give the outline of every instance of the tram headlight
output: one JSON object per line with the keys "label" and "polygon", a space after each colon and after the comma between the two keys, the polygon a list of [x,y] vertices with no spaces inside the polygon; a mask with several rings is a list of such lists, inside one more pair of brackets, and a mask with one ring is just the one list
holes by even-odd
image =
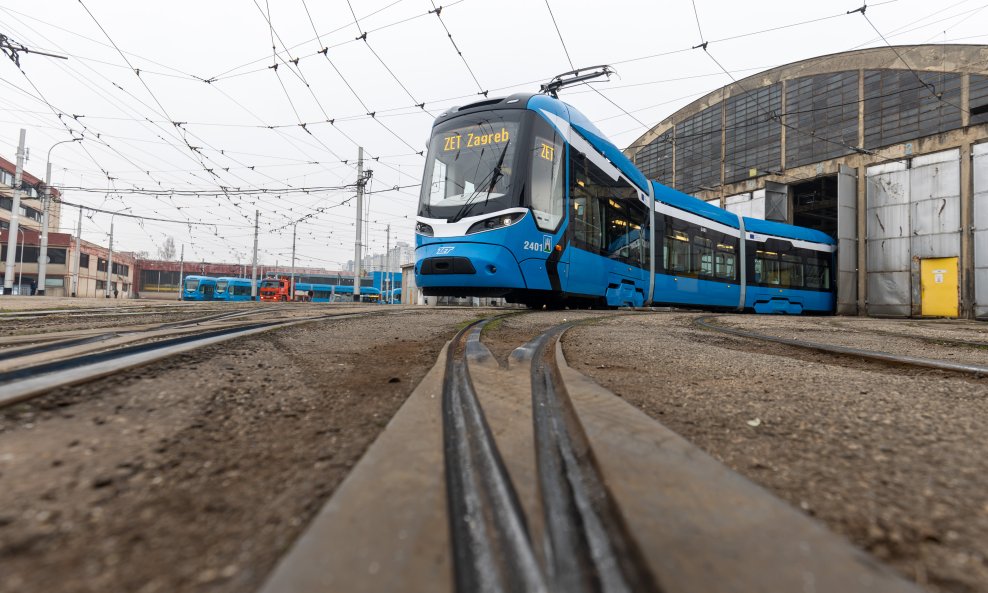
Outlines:
{"label": "tram headlight", "polygon": [[434,232],[432,227],[430,225],[419,222],[417,222],[415,228],[415,233],[426,236],[434,236]]}
{"label": "tram headlight", "polygon": [[523,218],[525,214],[524,212],[513,212],[486,219],[473,224],[468,230],[466,234],[472,234],[505,227],[512,225]]}

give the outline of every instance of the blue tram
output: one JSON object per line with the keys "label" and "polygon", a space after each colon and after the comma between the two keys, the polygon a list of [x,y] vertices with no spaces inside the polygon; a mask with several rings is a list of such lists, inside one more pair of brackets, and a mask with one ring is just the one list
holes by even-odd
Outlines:
{"label": "blue tram", "polygon": [[833,312],[835,240],[821,231],[739,216],[648,179],[578,111],[558,99],[544,95],[513,95],[448,110],[436,120],[431,136],[416,225],[416,282],[426,295],[492,296],[534,307],[590,306],[609,307],[666,304],[772,313]]}
{"label": "blue tram", "polygon": [[183,283],[181,296],[182,300],[189,301],[209,301],[214,300],[214,296],[216,289],[216,278],[205,276],[191,275],[185,277]]}
{"label": "blue tram", "polygon": [[[310,283],[295,283],[295,300],[307,300],[311,302],[353,302],[353,287],[351,286]],[[379,289],[361,286],[361,302],[376,302],[381,293]]]}
{"label": "blue tram", "polygon": [[215,279],[214,299],[225,301],[251,301],[252,284],[250,279],[235,277],[221,277]]}

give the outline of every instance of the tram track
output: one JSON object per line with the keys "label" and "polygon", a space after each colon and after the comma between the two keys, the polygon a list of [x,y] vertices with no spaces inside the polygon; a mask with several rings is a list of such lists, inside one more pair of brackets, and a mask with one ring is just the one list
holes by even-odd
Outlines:
{"label": "tram track", "polygon": [[[811,350],[844,357],[849,357],[882,363],[926,368],[955,373],[960,373],[978,378],[988,376],[988,365],[964,362],[959,362],[894,353],[791,338],[786,338],[723,325],[714,323],[714,320],[724,317],[717,315],[700,316],[693,320],[693,326],[748,339],[774,343],[806,350]],[[905,337],[923,340],[910,335]],[[872,332],[880,335],[880,332]]]}
{"label": "tram track", "polygon": [[574,322],[552,323],[512,353],[506,366],[498,363],[481,339],[489,318],[463,329],[446,347],[434,367],[270,577],[261,593],[287,590],[552,592],[797,590],[810,578],[819,590],[864,591],[917,591],[913,586],[810,519],[734,473],[567,365],[559,340]]}
{"label": "tram track", "polygon": [[[197,327],[203,324],[220,322],[241,317],[271,313],[275,308],[269,307],[242,311],[228,312],[184,320],[139,326],[124,326],[115,328],[62,333],[58,335],[42,334],[23,336],[16,340],[0,339],[0,344],[6,344],[6,348],[0,349],[0,372],[11,366],[16,367],[29,364],[30,357],[41,355],[55,356],[59,353],[88,346],[95,349],[132,342],[143,338],[152,339],[156,338],[155,332],[167,334],[173,331],[196,331]],[[116,344],[103,344],[116,339]]]}
{"label": "tram track", "polygon": [[[890,331],[871,328],[861,328],[853,327],[848,323],[837,320],[828,320],[828,324],[843,331],[850,331],[858,333],[867,333],[889,337],[910,339],[930,344],[954,346],[981,349],[988,349],[988,337],[983,341],[961,339],[959,338]],[[924,329],[942,329],[934,327],[919,325],[913,325],[913,327]],[[954,327],[949,331],[957,331]]]}
{"label": "tram track", "polygon": [[[269,310],[256,310],[239,314],[212,316],[206,321],[214,324],[209,327],[202,327],[205,318],[161,325],[156,332],[147,330],[102,334],[8,352],[0,362],[0,407],[11,405],[45,393],[55,388],[90,381],[178,354],[222,342],[276,329],[280,329],[313,322],[389,313],[384,311],[325,314],[304,317],[258,321],[254,320],[228,320],[232,317],[241,317],[248,313],[265,313]],[[216,322],[226,319],[229,323],[216,326]]]}

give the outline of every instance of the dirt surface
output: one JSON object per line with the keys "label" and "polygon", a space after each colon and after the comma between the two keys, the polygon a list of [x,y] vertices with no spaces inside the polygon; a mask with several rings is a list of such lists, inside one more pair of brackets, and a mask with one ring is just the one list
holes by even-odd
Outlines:
{"label": "dirt surface", "polygon": [[377,316],[314,323],[213,346],[89,384],[67,388],[0,412],[0,586],[0,591],[100,592],[250,591],[256,588],[435,361],[440,348],[462,322],[478,317],[477,309],[419,309],[396,316]]}
{"label": "dirt surface", "polygon": [[253,302],[243,302],[163,303],[159,301],[129,301],[108,308],[106,302],[89,299],[81,304],[73,303],[72,307],[33,300],[34,305],[44,304],[44,309],[33,309],[7,310],[0,313],[0,346],[6,341],[33,335],[63,333],[97,329],[109,330],[128,326],[167,323],[190,320],[231,312],[263,308],[268,304]]}
{"label": "dirt surface", "polygon": [[711,323],[765,335],[824,344],[927,358],[952,362],[988,366],[988,323],[952,320],[884,320],[857,318],[803,318],[797,324],[784,317],[744,315],[723,315],[712,319]]}
{"label": "dirt surface", "polygon": [[[614,316],[595,324],[575,328],[564,336],[564,352],[570,364],[744,475],[821,521],[931,591],[988,592],[988,387],[988,380],[864,362],[748,340],[693,328],[693,314],[669,313]],[[797,336],[822,319],[737,316],[725,318],[735,324],[772,325],[776,335]],[[923,357],[925,348],[947,348],[915,340],[905,343],[884,335],[872,345],[895,345]],[[910,331],[916,323],[871,319],[889,332]],[[985,326],[968,322],[963,335],[980,332]]]}

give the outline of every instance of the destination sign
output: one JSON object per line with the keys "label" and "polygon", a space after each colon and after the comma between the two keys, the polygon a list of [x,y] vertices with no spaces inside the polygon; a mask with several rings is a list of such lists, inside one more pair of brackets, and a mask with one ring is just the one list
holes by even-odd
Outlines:
{"label": "destination sign", "polygon": [[479,148],[493,145],[506,144],[510,139],[510,132],[503,126],[499,132],[489,132],[478,127],[472,130],[469,128],[458,130],[443,137],[443,150],[446,152],[461,150],[463,148]]}

